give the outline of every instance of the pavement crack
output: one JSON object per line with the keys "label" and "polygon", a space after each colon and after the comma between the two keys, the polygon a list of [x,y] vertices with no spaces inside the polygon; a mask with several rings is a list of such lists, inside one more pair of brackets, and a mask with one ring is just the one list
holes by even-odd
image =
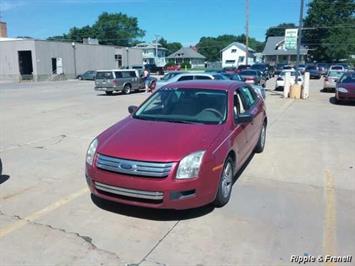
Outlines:
{"label": "pavement crack", "polygon": [[[142,259],[137,265],[138,265],[142,264],[151,253],[158,247],[161,243],[174,229],[180,222],[180,220],[178,220],[167,232],[151,249]],[[161,265],[165,265],[163,264],[158,264]]]}
{"label": "pavement crack", "polygon": [[96,250],[99,252],[105,253],[111,256],[112,256],[119,261],[122,259],[115,252],[100,248],[95,245],[92,238],[88,236],[82,235],[76,232],[71,232],[66,230],[62,228],[56,227],[49,224],[41,223],[28,219],[26,219],[18,215],[9,215],[0,210],[0,215],[15,219],[20,221],[24,221],[31,225],[45,227],[51,230],[74,236],[80,239],[89,245],[91,250]]}

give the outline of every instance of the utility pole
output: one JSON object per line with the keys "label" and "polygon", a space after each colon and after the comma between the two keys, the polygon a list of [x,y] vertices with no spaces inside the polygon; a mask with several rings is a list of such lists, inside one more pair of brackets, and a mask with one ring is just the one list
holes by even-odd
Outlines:
{"label": "utility pole", "polygon": [[246,19],[245,32],[246,38],[245,42],[246,48],[246,65],[248,65],[249,51],[249,0],[246,0]]}
{"label": "utility pole", "polygon": [[295,81],[297,85],[298,83],[298,69],[300,62],[300,50],[302,34],[303,20],[304,1],[305,0],[301,0],[300,12],[299,21],[298,29],[297,44],[297,51],[296,68],[296,74]]}
{"label": "utility pole", "polygon": [[[156,55],[155,56],[157,60],[158,58],[158,39],[159,35],[155,34],[156,41],[155,39],[156,47]],[[156,61],[155,63],[157,63]]]}

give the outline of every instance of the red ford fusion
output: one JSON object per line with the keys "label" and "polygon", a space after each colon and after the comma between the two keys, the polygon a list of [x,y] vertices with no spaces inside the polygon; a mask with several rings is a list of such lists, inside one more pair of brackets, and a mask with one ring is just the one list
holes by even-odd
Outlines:
{"label": "red ford fusion", "polygon": [[253,152],[263,152],[266,136],[267,119],[263,97],[246,83],[231,81],[188,81],[169,84],[156,91],[139,107],[132,106],[128,108],[131,115],[106,130],[90,143],[86,158],[86,178],[91,191],[96,197],[121,203],[152,208],[183,209],[198,207],[212,202],[217,206],[224,206],[230,200],[234,176]]}
{"label": "red ford fusion", "polygon": [[355,71],[350,71],[345,73],[344,73],[342,77],[339,80],[336,86],[336,93],[335,95],[336,103],[349,102],[355,102]]}

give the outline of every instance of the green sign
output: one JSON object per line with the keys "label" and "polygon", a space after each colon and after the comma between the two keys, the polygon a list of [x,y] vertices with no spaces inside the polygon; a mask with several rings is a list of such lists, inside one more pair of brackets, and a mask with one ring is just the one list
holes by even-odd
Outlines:
{"label": "green sign", "polygon": [[285,32],[285,39],[284,48],[287,50],[296,50],[297,48],[297,47],[298,29],[286,29]]}

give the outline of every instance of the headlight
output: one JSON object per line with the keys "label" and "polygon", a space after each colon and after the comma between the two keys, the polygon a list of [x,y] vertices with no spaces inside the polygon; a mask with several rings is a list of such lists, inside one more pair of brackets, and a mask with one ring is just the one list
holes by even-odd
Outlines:
{"label": "headlight", "polygon": [[90,144],[88,150],[87,149],[86,161],[88,164],[92,166],[98,143],[97,139],[94,139]]}
{"label": "headlight", "polygon": [[198,176],[200,167],[205,151],[200,151],[193,153],[183,158],[180,162],[177,172],[176,178],[179,179],[185,179],[192,178]]}
{"label": "headlight", "polygon": [[343,93],[348,93],[348,90],[344,88],[340,87],[341,88],[337,88],[337,91]]}

